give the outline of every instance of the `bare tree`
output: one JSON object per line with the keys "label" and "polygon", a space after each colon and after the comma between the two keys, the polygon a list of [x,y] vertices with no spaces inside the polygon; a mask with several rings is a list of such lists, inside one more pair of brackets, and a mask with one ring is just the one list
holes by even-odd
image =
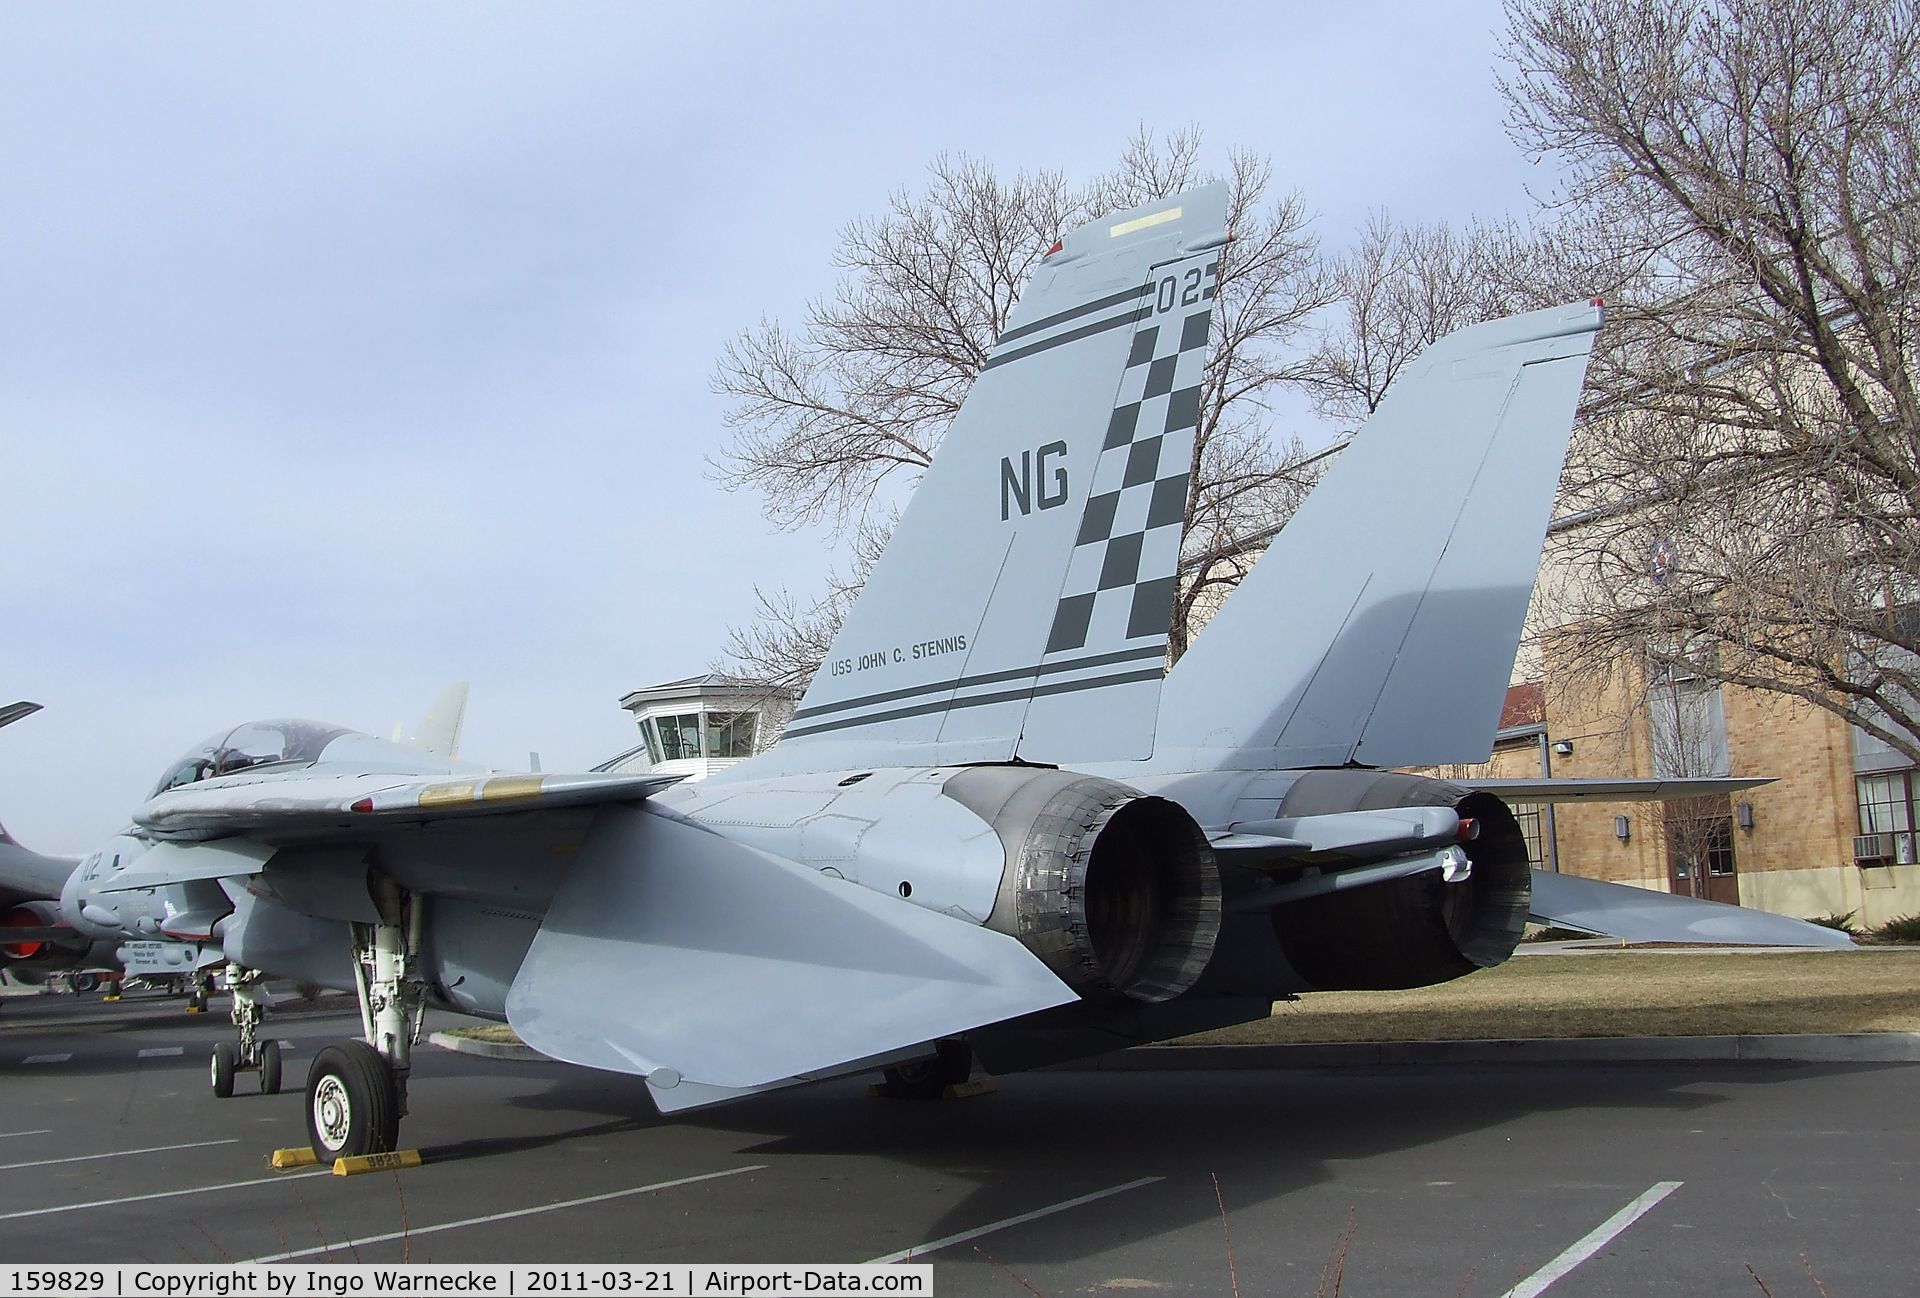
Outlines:
{"label": "bare tree", "polygon": [[[1053,171],[1002,177],[976,159],[936,158],[924,192],[895,194],[884,214],[850,223],[835,254],[844,276],[832,297],[814,302],[798,335],[768,320],[733,339],[717,363],[712,386],[731,400],[732,441],[713,464],[723,483],[760,491],[770,520],[786,525],[823,521],[854,533],[871,560],[890,525],[891,485],[906,487],[927,464],[985,362],[1030,272],[1060,233],[1102,214],[1142,204],[1202,182],[1200,136],[1191,130],[1160,138],[1142,129],[1112,172],[1076,189]],[[1270,391],[1299,376],[1286,360],[1288,344],[1328,296],[1300,197],[1273,194],[1266,160],[1239,152],[1228,160],[1229,224],[1237,238],[1223,254],[1186,517],[1190,554],[1171,629],[1174,656],[1184,649],[1187,618],[1201,592],[1233,578],[1233,564],[1205,557],[1221,535],[1265,523],[1298,500],[1288,472],[1298,444],[1274,445]],[[757,624],[734,632],[730,649],[743,675],[804,681],[818,665],[867,570],[858,559],[819,601],[763,594]]]}
{"label": "bare tree", "polygon": [[733,402],[726,417],[734,438],[715,464],[723,483],[760,492],[768,518],[785,526],[824,520],[844,527],[866,522],[880,484],[901,469],[915,474],[927,464],[982,367],[1025,281],[1061,228],[1078,220],[1087,202],[1056,173],[1021,173],[1005,181],[981,161],[941,156],[930,165],[930,183],[921,194],[896,193],[883,215],[853,221],[843,230],[834,260],[844,273],[832,297],[813,302],[798,335],[767,319],[728,343],[714,371],[713,387]]}
{"label": "bare tree", "polygon": [[729,628],[725,659],[716,672],[730,683],[757,687],[761,692],[756,700],[769,715],[769,725],[782,724],[828,653],[844,619],[891,532],[891,516],[881,525],[862,525],[853,534],[849,567],[828,572],[825,594],[806,601],[783,589],[755,588],[756,612],[752,621]]}
{"label": "bare tree", "polygon": [[1709,645],[1696,668],[1713,679],[1788,694],[1834,712],[1920,762],[1920,616],[1920,388],[1916,388],[1914,271],[1920,238],[1920,27],[1910,0],[1509,0],[1507,52],[1515,69],[1502,83],[1516,140],[1564,170],[1555,245],[1609,300],[1609,322],[1590,373],[1585,422],[1569,467],[1567,501],[1584,512],[1557,544],[1578,569],[1580,651],[1595,664],[1657,646]]}
{"label": "bare tree", "polygon": [[1402,225],[1380,211],[1372,215],[1353,247],[1332,266],[1332,283],[1338,302],[1309,362],[1307,382],[1321,415],[1355,428],[1372,414],[1404,367],[1445,333],[1516,310],[1546,304],[1529,276],[1516,270],[1514,259],[1530,262],[1537,256],[1531,236],[1511,223],[1472,223],[1459,230],[1445,223]]}

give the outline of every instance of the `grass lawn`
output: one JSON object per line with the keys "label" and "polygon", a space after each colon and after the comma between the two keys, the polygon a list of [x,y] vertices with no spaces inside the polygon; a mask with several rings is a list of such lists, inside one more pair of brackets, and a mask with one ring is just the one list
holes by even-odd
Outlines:
{"label": "grass lawn", "polygon": [[475,1026],[463,1026],[448,1030],[447,1035],[460,1038],[464,1038],[499,1044],[520,1044],[519,1038],[510,1026],[505,1024],[486,1024]]}
{"label": "grass lawn", "polygon": [[1234,1044],[1502,1038],[1920,1031],[1920,951],[1855,951],[1772,953],[1619,952],[1588,955],[1526,955],[1450,983],[1409,991],[1319,993],[1276,1005],[1272,1018],[1184,1038],[1180,1044]]}
{"label": "grass lawn", "polygon": [[[1510,1038],[1920,1031],[1920,950],[1744,953],[1635,952],[1525,956],[1447,984],[1408,991],[1321,993],[1277,1005],[1271,1018],[1183,1038],[1177,1044],[1238,1044]],[[453,1028],[451,1035],[508,1043],[519,1041],[507,1024]]]}

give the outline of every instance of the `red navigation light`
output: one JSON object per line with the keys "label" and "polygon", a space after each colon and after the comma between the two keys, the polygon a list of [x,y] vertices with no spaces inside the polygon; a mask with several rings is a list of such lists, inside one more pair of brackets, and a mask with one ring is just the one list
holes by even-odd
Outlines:
{"label": "red navigation light", "polygon": [[350,810],[357,813],[371,813],[374,809],[373,797],[369,796],[360,799],[351,804]]}
{"label": "red navigation light", "polygon": [[1478,821],[1474,818],[1464,817],[1460,820],[1457,832],[1457,841],[1464,843],[1476,840],[1479,836],[1480,828]]}
{"label": "red navigation light", "polygon": [[1050,257],[1062,251],[1064,246],[1064,239],[1057,239],[1047,251],[1043,254],[1043,258]]}

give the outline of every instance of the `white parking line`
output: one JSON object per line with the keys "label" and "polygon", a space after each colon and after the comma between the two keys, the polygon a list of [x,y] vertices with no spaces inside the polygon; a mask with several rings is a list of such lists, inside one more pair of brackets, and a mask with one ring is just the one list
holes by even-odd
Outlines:
{"label": "white parking line", "polygon": [[1022,1224],[1161,1181],[1164,1177],[1154,1176],[1140,1179],[1074,1198],[1026,1213],[1004,1219],[967,1231],[917,1245],[905,1250],[868,1260],[864,1265],[884,1265],[900,1262],[959,1243],[969,1241],[1003,1229]]}
{"label": "white parking line", "polygon": [[24,1062],[27,1065],[64,1063],[73,1057],[71,1052],[64,1053],[32,1055],[27,1057]]}
{"label": "white parking line", "polygon": [[1588,1258],[1625,1230],[1684,1183],[1675,1181],[1659,1182],[1629,1203],[1540,1269],[1504,1294],[1501,1298],[1533,1298]]}
{"label": "white parking line", "polygon": [[0,1133],[0,1139],[48,1134],[53,1134],[52,1129],[38,1129],[32,1130]]}
{"label": "white parking line", "polygon": [[332,1176],[331,1168],[311,1171],[281,1173],[274,1176],[167,1191],[154,1192],[86,1202],[16,1211],[0,1215],[0,1221],[5,1221],[116,1206],[127,1204],[292,1181],[314,1176]]}
{"label": "white parking line", "polygon": [[413,1226],[406,1230],[346,1240],[324,1245],[253,1258],[251,1263],[267,1263],[284,1261],[368,1245],[491,1223],[597,1203],[713,1180],[765,1169],[767,1165],[751,1165],[671,1180],[595,1195],[428,1226]]}
{"label": "white parking line", "polygon": [[127,1150],[14,1163],[0,1165],[0,1172],[22,1169],[130,1156],[186,1149],[235,1144],[240,1142],[238,1137]]}
{"label": "white parking line", "polygon": [[143,1059],[148,1058],[180,1056],[184,1054],[184,1046],[172,1046],[143,1048],[138,1051],[138,1057]]}

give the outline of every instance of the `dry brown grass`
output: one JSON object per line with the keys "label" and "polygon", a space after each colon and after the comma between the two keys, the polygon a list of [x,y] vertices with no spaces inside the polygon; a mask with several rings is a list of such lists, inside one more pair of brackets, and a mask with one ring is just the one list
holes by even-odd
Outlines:
{"label": "dry brown grass", "polygon": [[1320,993],[1277,1005],[1272,1018],[1184,1038],[1181,1044],[1225,1044],[1567,1037],[1920,1031],[1920,951],[1866,951],[1721,953],[1649,952],[1524,956],[1452,983],[1411,991]]}
{"label": "dry brown grass", "polygon": [[513,1029],[505,1024],[488,1024],[478,1026],[453,1028],[447,1031],[447,1035],[498,1044],[522,1044]]}

